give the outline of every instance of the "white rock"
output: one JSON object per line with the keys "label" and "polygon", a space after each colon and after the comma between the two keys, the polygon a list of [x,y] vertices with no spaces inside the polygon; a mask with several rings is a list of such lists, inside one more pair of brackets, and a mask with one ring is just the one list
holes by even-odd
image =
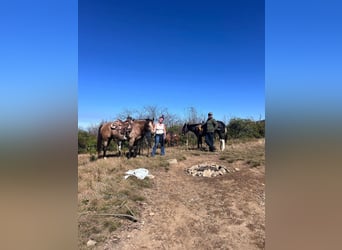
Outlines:
{"label": "white rock", "polygon": [[90,246],[94,246],[97,242],[93,240],[89,240],[87,243],[88,248]]}
{"label": "white rock", "polygon": [[169,164],[177,164],[178,163],[177,159],[170,159],[168,160]]}
{"label": "white rock", "polygon": [[240,169],[239,168],[235,168],[234,167],[235,171],[240,171]]}
{"label": "white rock", "polygon": [[203,176],[206,177],[211,177],[212,174],[210,170],[207,169],[203,171]]}

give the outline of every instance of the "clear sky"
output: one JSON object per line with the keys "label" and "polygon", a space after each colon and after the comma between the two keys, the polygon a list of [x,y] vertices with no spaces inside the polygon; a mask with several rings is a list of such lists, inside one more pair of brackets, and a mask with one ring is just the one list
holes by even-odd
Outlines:
{"label": "clear sky", "polygon": [[189,107],[195,107],[198,112],[205,114],[211,111],[217,119],[237,117],[254,119],[265,118],[265,49],[264,1],[256,0],[232,1],[137,1],[81,0],[79,4],[79,47],[78,124],[82,127],[98,123],[102,120],[110,120],[126,109],[140,109],[144,106],[153,105],[168,108],[169,112],[184,118]]}

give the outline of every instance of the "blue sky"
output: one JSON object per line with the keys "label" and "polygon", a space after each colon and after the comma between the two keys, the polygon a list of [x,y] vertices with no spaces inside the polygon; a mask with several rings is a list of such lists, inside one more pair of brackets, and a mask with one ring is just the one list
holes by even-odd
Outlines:
{"label": "blue sky", "polygon": [[168,108],[169,112],[184,118],[189,107],[195,107],[199,114],[212,111],[217,119],[237,117],[257,119],[265,117],[265,85],[264,70],[265,64],[264,1],[113,1],[103,0],[97,1],[81,0],[79,4],[79,40],[78,117],[78,125],[84,127],[105,120],[113,119],[116,115],[126,109],[139,109],[149,105]]}
{"label": "blue sky", "polygon": [[[1,125],[12,129],[15,123],[18,127],[18,132],[30,134],[25,130],[29,127],[36,128],[38,120],[60,122],[62,118],[57,118],[59,114],[67,114],[73,117],[72,121],[77,125],[77,79],[78,45],[77,9],[78,5],[77,1],[64,0],[52,1],[34,0],[30,1],[12,0],[1,2],[0,15],[1,45],[0,50],[0,97],[0,115]],[[25,129],[18,125],[25,119]],[[12,133],[3,133],[9,135]]]}

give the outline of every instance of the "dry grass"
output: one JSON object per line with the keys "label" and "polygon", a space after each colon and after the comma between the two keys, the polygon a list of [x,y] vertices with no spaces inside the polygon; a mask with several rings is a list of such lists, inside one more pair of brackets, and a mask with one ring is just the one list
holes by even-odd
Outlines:
{"label": "dry grass", "polygon": [[236,141],[233,143],[230,142],[228,145],[228,149],[221,153],[218,160],[226,161],[230,163],[241,161],[251,167],[255,167],[265,165],[265,156],[264,141],[261,139],[257,140],[241,141]]}
{"label": "dry grass", "polygon": [[[139,218],[141,210],[141,204],[145,199],[143,192],[144,189],[153,187],[153,180],[148,178],[141,180],[134,177],[129,177],[128,179],[124,179],[125,172],[131,169],[142,168],[146,168],[151,171],[159,169],[167,171],[169,167],[168,158],[157,156],[153,158],[143,156],[135,158],[129,159],[122,157],[110,157],[105,160],[101,158],[93,162],[90,155],[79,155],[78,188],[79,235],[79,248],[85,247],[86,242],[90,239],[97,241],[102,241],[110,236],[111,233],[120,227],[130,223],[123,218],[95,216],[99,214],[125,214],[134,216]],[[184,157],[179,154],[178,159],[182,160]]]}
{"label": "dry grass", "polygon": [[[113,232],[132,223],[126,219],[109,216],[96,216],[96,214],[125,214],[139,217],[143,208],[142,204],[145,200],[144,193],[144,189],[153,188],[154,184],[153,179],[148,179],[140,180],[134,177],[124,178],[124,174],[127,170],[139,168],[147,168],[152,172],[165,171],[169,171],[169,167],[168,159],[177,159],[179,162],[200,156],[212,155],[211,152],[192,150],[187,150],[183,147],[166,148],[166,156],[148,157],[144,156],[128,159],[124,157],[110,157],[105,160],[103,159],[94,160],[92,156],[88,155],[79,155],[78,178],[78,199],[79,225],[79,248],[84,250],[87,240],[92,239],[99,242],[108,239]],[[219,161],[230,163],[242,161],[250,167],[254,167],[265,164],[265,160],[264,143],[259,140],[254,140],[250,141],[236,141],[228,143],[226,150],[223,152],[217,152]]]}
{"label": "dry grass", "polygon": [[100,217],[95,215],[100,214],[124,214],[138,216],[140,212],[138,202],[145,200],[140,191],[144,188],[148,188],[152,187],[152,182],[148,179],[140,180],[131,177],[126,180],[124,178],[124,173],[130,169],[144,166],[138,166],[137,159],[128,160],[123,158],[109,158],[106,160],[101,159],[96,161],[90,161],[90,157],[86,164],[84,159],[81,160],[82,164],[79,167],[78,200],[79,222],[80,247],[84,246],[86,242],[90,239],[97,241],[102,241],[106,238],[114,231],[125,223],[122,218],[110,217]]}

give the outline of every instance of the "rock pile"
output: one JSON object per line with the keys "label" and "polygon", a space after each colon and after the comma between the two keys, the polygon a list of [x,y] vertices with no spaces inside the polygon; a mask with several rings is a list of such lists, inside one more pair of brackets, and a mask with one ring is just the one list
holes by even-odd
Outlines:
{"label": "rock pile", "polygon": [[213,163],[203,163],[201,164],[195,165],[190,167],[185,170],[187,174],[189,174],[193,176],[214,177],[221,175],[232,172],[227,167]]}

